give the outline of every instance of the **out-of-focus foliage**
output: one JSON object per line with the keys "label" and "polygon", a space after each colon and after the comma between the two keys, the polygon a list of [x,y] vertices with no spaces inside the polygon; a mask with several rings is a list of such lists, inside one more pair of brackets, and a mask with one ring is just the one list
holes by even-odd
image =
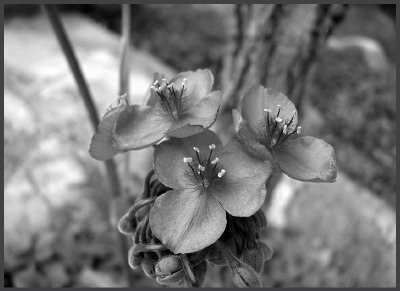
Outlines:
{"label": "out-of-focus foliage", "polygon": [[310,101],[323,115],[323,124],[319,125],[319,134],[333,144],[337,153],[338,164],[347,173],[372,189],[377,194],[381,195],[395,206],[396,181],[395,177],[396,169],[396,87],[396,76],[395,67],[385,72],[374,72],[369,69],[363,56],[357,49],[349,49],[343,52],[326,51],[322,52],[316,65],[316,69],[313,80],[314,85],[310,91]]}
{"label": "out-of-focus foliage", "polygon": [[[139,48],[150,52],[170,65],[179,71],[193,70],[195,68],[208,68],[212,71],[217,71],[221,65],[221,58],[224,51],[224,44],[226,40],[226,29],[224,21],[217,12],[208,5],[191,5],[187,4],[181,5],[160,4],[144,5],[136,4],[132,6],[132,41],[135,46]],[[121,29],[121,6],[113,4],[89,5],[85,4],[83,5],[62,5],[59,9],[66,11],[78,11],[86,14],[105,25],[114,32],[120,33]]]}

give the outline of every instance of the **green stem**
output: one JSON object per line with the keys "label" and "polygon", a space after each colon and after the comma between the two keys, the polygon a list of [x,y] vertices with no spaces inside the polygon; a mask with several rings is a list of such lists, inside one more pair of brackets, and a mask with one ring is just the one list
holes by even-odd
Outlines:
{"label": "green stem", "polygon": [[[80,93],[87,109],[92,126],[96,130],[99,123],[99,118],[87,84],[83,75],[71,44],[66,33],[55,5],[51,4],[41,4],[49,20],[67,60],[76,82]],[[110,209],[110,222],[114,230],[117,231],[116,223],[117,224],[119,218],[116,209],[116,202],[121,193],[120,188],[120,184],[116,166],[113,159],[105,161],[105,164],[112,194]],[[129,277],[130,268],[125,259],[128,252],[128,246],[127,241],[124,235],[119,233],[115,233],[118,235],[121,253],[121,260],[123,259],[123,265],[129,283]]]}

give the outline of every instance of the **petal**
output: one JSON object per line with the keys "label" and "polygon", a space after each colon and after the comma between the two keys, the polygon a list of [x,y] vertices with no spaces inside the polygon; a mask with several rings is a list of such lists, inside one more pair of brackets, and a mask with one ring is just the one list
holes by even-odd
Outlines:
{"label": "petal", "polygon": [[308,136],[289,139],[273,151],[280,166],[283,172],[295,179],[303,181],[320,182],[335,182],[337,174],[335,152],[332,146],[320,139]]}
{"label": "petal", "polygon": [[183,72],[179,74],[170,81],[170,83],[174,83],[174,87],[180,91],[182,87],[182,83],[184,78],[186,78],[185,93],[194,103],[196,103],[210,92],[212,88],[214,82],[214,78],[210,70],[206,69],[197,69],[199,70]]}
{"label": "petal", "polygon": [[296,109],[293,103],[283,94],[271,88],[265,88],[259,84],[258,86],[252,87],[243,97],[241,103],[241,113],[243,117],[249,124],[252,129],[257,132],[259,125],[263,122],[266,115],[265,109],[271,110],[271,116],[276,117],[279,109],[278,104],[282,107],[278,115],[284,120],[289,120],[293,119],[289,129],[293,129],[296,127],[298,119]]}
{"label": "petal", "polygon": [[[149,96],[148,99],[147,103],[146,105],[155,107],[154,106],[159,102],[159,97],[157,93],[153,90],[150,87],[146,95]],[[160,75],[159,73],[154,73],[153,78],[153,83],[150,85],[153,85],[155,81],[158,81],[160,85],[162,82],[162,78],[164,78],[164,75]],[[148,98],[144,99],[147,100],[147,99]]]}
{"label": "petal", "polygon": [[259,159],[264,160],[273,160],[272,155],[266,147],[258,142],[258,137],[256,133],[251,129],[246,120],[244,120],[241,114],[238,110],[234,109],[232,111],[234,128],[236,135],[237,139],[244,145],[244,149],[250,154]]}
{"label": "petal", "polygon": [[226,211],[233,216],[248,216],[252,215],[259,210],[265,200],[266,192],[265,182],[272,173],[271,164],[258,159],[253,156],[248,154],[243,144],[233,138],[224,149],[221,161],[221,167],[226,171],[223,177],[213,182],[212,187],[212,194],[221,204]]}
{"label": "petal", "polygon": [[113,133],[114,145],[119,149],[139,149],[147,147],[156,143],[164,137],[164,132],[172,125],[172,120],[166,115],[161,114],[151,106],[131,105],[120,114],[114,128]]}
{"label": "petal", "polygon": [[212,244],[221,236],[225,229],[226,225],[226,213],[218,201],[211,195],[205,192],[201,193],[192,189],[187,189],[183,190],[171,190],[160,196],[156,199],[155,203],[150,212],[150,226],[153,234],[175,254],[196,252]]}
{"label": "petal", "polygon": [[98,160],[108,160],[121,151],[113,146],[112,131],[120,113],[125,107],[123,105],[122,107],[118,106],[113,108],[104,115],[101,120],[98,126],[97,132],[93,135],[90,146],[89,150],[89,154],[94,158]]}
{"label": "petal", "polygon": [[172,126],[166,133],[167,135],[181,138],[189,136],[200,132],[206,128],[211,127],[214,123],[217,117],[218,112],[221,104],[222,98],[221,91],[213,91],[203,98],[196,104],[190,107],[188,111],[184,112],[177,122],[174,122]]}
{"label": "petal", "polygon": [[192,147],[196,147],[200,150],[200,154],[210,152],[209,145],[215,144],[214,152],[218,154],[222,149],[222,144],[217,135],[213,132],[209,130],[206,130],[199,134],[193,135],[184,139],[172,138],[163,142],[155,147],[154,156],[154,169],[157,176],[161,183],[171,188],[176,189],[182,188],[186,185],[186,181],[184,180],[186,171],[190,170],[187,163],[183,162],[183,158],[188,157],[196,158],[196,153]]}

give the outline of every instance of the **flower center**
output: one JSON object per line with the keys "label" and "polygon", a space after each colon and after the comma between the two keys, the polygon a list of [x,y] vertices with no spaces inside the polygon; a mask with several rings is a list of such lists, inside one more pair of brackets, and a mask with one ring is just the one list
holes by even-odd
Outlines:
{"label": "flower center", "polygon": [[185,174],[189,180],[193,182],[195,185],[203,187],[205,189],[209,188],[213,181],[216,179],[222,178],[225,174],[225,170],[220,167],[219,161],[218,157],[213,158],[213,151],[215,148],[215,144],[209,145],[210,151],[208,155],[204,156],[200,153],[200,150],[196,147],[193,148],[195,152],[197,161],[191,157],[187,157],[183,158],[183,162],[187,163],[189,168]]}
{"label": "flower center", "polygon": [[277,105],[278,109],[276,116],[273,116],[271,109],[264,109],[265,115],[264,122],[261,126],[260,130],[260,134],[262,137],[261,143],[270,149],[277,145],[281,144],[283,142],[292,135],[301,133],[301,127],[299,126],[296,128],[293,123],[294,118],[297,113],[298,112],[294,111],[292,117],[284,120],[284,116],[280,116],[282,109],[281,105]]}
{"label": "flower center", "polygon": [[186,83],[187,79],[185,77],[182,82],[182,87],[180,88],[173,83],[168,83],[165,78],[161,81],[165,83],[160,85],[157,79],[151,87],[152,91],[153,90],[157,93],[160,98],[161,103],[160,103],[164,110],[170,113],[171,116],[175,119],[177,119],[184,108],[184,93],[186,89]]}

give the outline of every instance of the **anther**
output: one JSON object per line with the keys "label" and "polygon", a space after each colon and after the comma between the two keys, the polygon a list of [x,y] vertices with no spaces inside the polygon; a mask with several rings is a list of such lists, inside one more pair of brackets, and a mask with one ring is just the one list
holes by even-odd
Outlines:
{"label": "anther", "polygon": [[209,144],[209,148],[212,149],[210,150],[215,149],[216,145],[215,147],[215,144],[211,144],[210,146]]}
{"label": "anther", "polygon": [[171,84],[167,85],[167,89],[168,87],[169,89],[175,84],[173,83],[169,83]]}
{"label": "anther", "polygon": [[218,177],[220,178],[224,175],[226,171],[223,169],[218,173]]}
{"label": "anther", "polygon": [[187,85],[186,84],[187,78],[183,78],[182,85],[183,86]]}
{"label": "anther", "polygon": [[218,161],[219,163],[219,159],[217,156],[212,162],[211,160],[211,164],[213,164],[213,165],[217,163]]}
{"label": "anther", "polygon": [[192,158],[190,157],[184,157],[183,160],[185,163],[188,163],[192,162]]}
{"label": "anther", "polygon": [[193,148],[198,154],[200,151],[197,147],[193,147]]}
{"label": "anther", "polygon": [[274,120],[279,123],[283,121],[283,119],[279,117],[278,117]]}
{"label": "anther", "polygon": [[154,80],[156,81],[152,84],[155,86],[160,82],[158,80]]}
{"label": "anther", "polygon": [[264,111],[270,113],[272,111],[269,109],[263,109]]}
{"label": "anther", "polygon": [[200,171],[205,171],[205,167],[199,164],[198,167]]}
{"label": "anther", "polygon": [[156,88],[153,84],[150,88],[155,91],[156,91],[156,92],[160,89]]}
{"label": "anther", "polygon": [[297,134],[299,134],[301,133],[301,126],[298,126],[297,129],[296,133],[297,131]]}

